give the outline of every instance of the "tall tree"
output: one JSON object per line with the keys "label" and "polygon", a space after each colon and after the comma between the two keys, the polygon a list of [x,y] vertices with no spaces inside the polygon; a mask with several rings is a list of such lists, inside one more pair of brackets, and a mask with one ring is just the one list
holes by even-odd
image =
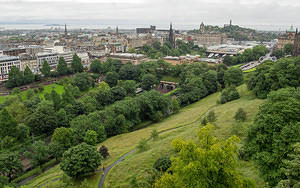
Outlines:
{"label": "tall tree", "polygon": [[224,76],[224,80],[226,85],[229,86],[238,86],[242,84],[244,80],[243,77],[243,73],[239,68],[235,68],[233,67],[231,68],[226,71],[225,70]]}
{"label": "tall tree", "polygon": [[35,78],[34,74],[32,72],[28,66],[27,65],[24,71],[24,83],[28,84],[34,82]]}
{"label": "tall tree", "polygon": [[98,74],[102,73],[102,62],[101,64],[100,60],[96,59],[97,60],[93,60],[90,66],[90,71],[94,73],[98,73]]}
{"label": "tall tree", "polygon": [[113,87],[117,85],[119,78],[119,74],[115,72],[108,72],[105,77],[105,82],[111,87]]}
{"label": "tall tree", "polygon": [[46,162],[49,158],[49,149],[46,145],[44,141],[36,141],[32,146],[32,151],[27,151],[25,152],[25,156],[31,160],[31,164],[34,166],[41,165]]}
{"label": "tall tree", "polygon": [[71,62],[71,66],[72,70],[74,73],[83,72],[83,67],[82,62],[78,55],[76,54],[75,53]]}
{"label": "tall tree", "polygon": [[160,188],[177,188],[202,187],[206,188],[213,187],[255,187],[254,183],[250,180],[241,176],[237,169],[237,143],[239,139],[235,136],[233,136],[224,141],[219,141],[214,137],[212,135],[214,126],[208,125],[200,129],[198,136],[199,140],[199,146],[190,141],[186,142],[180,139],[174,140],[172,143],[177,153],[176,157],[172,161],[171,166],[168,171],[173,173],[166,173],[155,183],[155,187]]}
{"label": "tall tree", "polygon": [[79,88],[81,92],[82,91],[85,91],[89,89],[92,85],[93,84],[93,80],[92,79],[88,73],[77,73],[75,76],[73,84]]}
{"label": "tall tree", "polygon": [[146,90],[151,90],[154,85],[158,83],[158,81],[156,77],[152,74],[148,74],[144,75],[142,79],[142,83],[141,87]]}
{"label": "tall tree", "polygon": [[64,153],[60,167],[67,175],[74,178],[78,178],[90,173],[94,172],[98,168],[101,163],[101,159],[102,159],[100,155],[94,146],[91,146],[85,143],[82,143],[78,145],[71,148]]}
{"label": "tall tree", "polygon": [[44,60],[42,64],[42,66],[41,70],[40,70],[45,77],[49,77],[50,76],[51,68],[46,60]]}
{"label": "tall tree", "polygon": [[54,90],[56,89],[52,89],[50,96],[51,99],[53,103],[54,108],[56,111],[60,109],[61,105],[61,96]]}
{"label": "tall tree", "polygon": [[0,111],[0,138],[4,138],[6,136],[14,136],[15,131],[18,124],[16,120],[10,115],[6,109],[4,109]]}
{"label": "tall tree", "polygon": [[64,58],[65,57],[60,57],[59,60],[57,68],[57,71],[59,75],[66,75],[68,72],[68,67],[66,62]]}
{"label": "tall tree", "polygon": [[19,69],[15,66],[12,66],[11,69],[8,74],[8,80],[6,84],[7,87],[10,88],[16,87],[22,85],[23,83],[23,76]]}
{"label": "tall tree", "polygon": [[9,182],[11,182],[13,178],[20,174],[23,170],[23,166],[21,162],[20,157],[18,154],[11,152],[3,152],[3,150],[0,154],[0,175],[2,176],[6,176],[9,178]]}

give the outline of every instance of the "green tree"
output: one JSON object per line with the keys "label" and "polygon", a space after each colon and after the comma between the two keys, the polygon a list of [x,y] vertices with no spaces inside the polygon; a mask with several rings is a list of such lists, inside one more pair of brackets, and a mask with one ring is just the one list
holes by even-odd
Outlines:
{"label": "green tree", "polygon": [[288,55],[291,55],[294,47],[295,46],[291,43],[289,43],[285,45],[284,48],[284,53]]}
{"label": "green tree", "polygon": [[218,141],[212,134],[214,127],[210,125],[208,125],[200,129],[198,136],[199,140],[199,144],[197,145],[191,141],[186,142],[180,139],[174,140],[172,143],[177,153],[168,171],[173,173],[166,173],[155,183],[155,187],[160,188],[160,187],[167,188],[204,187],[255,187],[254,183],[250,180],[241,176],[237,169],[237,143],[239,140],[237,137],[233,136],[224,141]]}
{"label": "green tree", "polygon": [[101,156],[105,159],[109,156],[108,148],[106,146],[102,145],[99,149],[99,152]]}
{"label": "green tree", "polygon": [[14,136],[15,136],[17,140],[21,142],[28,138],[30,135],[30,131],[29,127],[25,126],[27,125],[21,124],[16,127],[16,131]]}
{"label": "green tree", "polygon": [[244,108],[239,108],[234,117],[234,118],[236,121],[240,121],[244,122],[246,119],[246,112],[242,109]]}
{"label": "green tree", "polygon": [[98,87],[97,90],[96,99],[98,103],[99,104],[103,106],[104,106],[111,103],[112,99],[112,95],[111,90],[108,84],[104,82],[101,82]]}
{"label": "green tree", "polygon": [[207,121],[211,123],[215,122],[216,120],[216,116],[214,111],[210,111],[207,116]]}
{"label": "green tree", "polygon": [[112,97],[114,101],[121,100],[124,98],[125,98],[126,94],[126,90],[123,88],[119,86],[114,86],[116,87],[111,88]]}
{"label": "green tree", "polygon": [[83,66],[81,60],[76,53],[75,53],[72,59],[71,64],[71,68],[74,73],[83,72]]}
{"label": "green tree", "polygon": [[153,169],[154,168],[159,171],[164,172],[165,172],[170,168],[172,163],[170,157],[168,156],[162,156],[158,158],[153,165]]}
{"label": "green tree", "polygon": [[122,87],[126,90],[127,95],[134,96],[135,96],[136,92],[136,82],[133,80],[126,80],[123,85]]}
{"label": "green tree", "polygon": [[25,152],[25,156],[30,159],[31,164],[34,166],[39,166],[46,162],[49,158],[49,149],[46,145],[44,141],[36,141],[32,146],[32,151],[27,151]]}
{"label": "green tree", "polygon": [[101,157],[100,155],[94,146],[91,146],[85,143],[82,143],[69,149],[63,154],[62,163],[61,161],[60,167],[67,175],[74,178],[78,178],[93,172],[101,165]]}
{"label": "green tree", "polygon": [[63,106],[66,106],[68,104],[73,104],[75,103],[75,99],[72,91],[70,88],[64,87],[65,89],[63,90],[65,90],[62,95],[62,102]]}
{"label": "green tree", "polygon": [[89,89],[92,85],[93,81],[91,77],[90,77],[88,73],[77,73],[75,76],[73,84],[78,87],[80,91],[85,91]]}
{"label": "green tree", "polygon": [[113,87],[117,85],[119,77],[119,74],[115,72],[108,72],[105,77],[105,82],[111,87]]}
{"label": "green tree", "polygon": [[93,60],[90,66],[90,71],[94,73],[98,73],[98,74],[102,73],[102,62],[101,64],[100,60],[96,59],[97,60]]}
{"label": "green tree", "polygon": [[119,72],[120,78],[120,79],[125,80],[137,80],[135,81],[139,80],[140,72],[140,71],[137,66],[135,66],[131,64],[127,64],[123,66],[122,66]]}
{"label": "green tree", "polygon": [[24,80],[23,77],[22,73],[20,71],[16,66],[12,66],[8,74],[8,80],[6,84],[6,87],[11,88],[12,88],[22,85]]}
{"label": "green tree", "polygon": [[33,83],[35,79],[35,76],[34,75],[28,66],[27,65],[24,71],[24,83],[26,84]]}
{"label": "green tree", "polygon": [[88,130],[85,135],[84,139],[84,143],[85,142],[90,145],[96,145],[97,143],[97,136],[98,136],[96,132],[93,130]]}
{"label": "green tree", "polygon": [[52,105],[46,102],[41,102],[37,107],[34,112],[26,119],[25,124],[30,127],[32,133],[36,134],[37,135],[45,134],[50,135],[54,130],[57,126],[56,114],[54,109]]}
{"label": "green tree", "polygon": [[159,134],[157,130],[158,129],[153,129],[151,132],[151,137],[153,140],[157,140],[159,136]]}
{"label": "green tree", "polygon": [[64,75],[68,74],[68,67],[66,62],[64,58],[65,57],[60,57],[59,60],[57,68],[57,71],[59,75]]}
{"label": "green tree", "polygon": [[53,88],[50,95],[51,100],[53,103],[54,108],[57,112],[60,108],[61,106],[61,96],[56,92],[54,88]]}
{"label": "green tree", "polygon": [[278,59],[282,58],[283,56],[284,58],[284,54],[283,50],[277,49],[272,52],[271,56],[274,56]]}
{"label": "green tree", "polygon": [[233,68],[229,68],[226,72],[225,70],[224,76],[224,80],[226,85],[229,86],[238,86],[242,84],[244,80],[243,79],[243,72],[238,68],[231,67]]}
{"label": "green tree", "polygon": [[63,145],[66,149],[70,148],[73,144],[73,139],[74,139],[73,135],[74,133],[72,129],[71,128],[59,127],[60,128],[56,128],[51,138],[51,142],[58,142],[58,143]]}
{"label": "green tree", "polygon": [[9,178],[9,182],[11,182],[13,178],[19,175],[23,170],[23,166],[21,162],[20,157],[17,153],[9,152],[5,152],[1,151],[0,156],[0,175],[2,176],[6,176]]}
{"label": "green tree", "polygon": [[240,98],[240,96],[236,88],[232,86],[229,87],[224,89],[221,94],[220,99],[221,104],[222,104],[235,100]]}
{"label": "green tree", "polygon": [[254,124],[250,127],[244,148],[245,153],[247,157],[252,157],[260,169],[261,177],[272,186],[277,185],[279,181],[285,178],[285,175],[281,168],[284,167],[284,161],[288,160],[288,156],[293,153],[293,146],[296,142],[300,142],[300,98],[299,100],[300,92],[300,88],[285,88],[270,93],[266,102],[260,106],[259,111],[255,117]]}
{"label": "green tree", "polygon": [[158,83],[158,81],[156,77],[154,75],[150,74],[147,74],[143,76],[142,81],[141,87],[146,90],[151,90],[154,85]]}
{"label": "green tree", "polygon": [[140,140],[137,147],[138,151],[141,152],[145,151],[150,148],[149,147],[149,146],[146,139],[144,138]]}
{"label": "green tree", "polygon": [[61,108],[60,110],[56,112],[57,123],[57,127],[68,127],[69,125],[69,120],[66,112],[64,108]]}
{"label": "green tree", "polygon": [[4,138],[6,136],[14,136],[15,134],[16,128],[18,124],[16,120],[10,115],[6,109],[4,109],[0,111],[0,138]]}
{"label": "green tree", "polygon": [[45,77],[49,77],[50,75],[51,69],[47,61],[45,59],[42,64],[42,66],[41,70],[40,70]]}

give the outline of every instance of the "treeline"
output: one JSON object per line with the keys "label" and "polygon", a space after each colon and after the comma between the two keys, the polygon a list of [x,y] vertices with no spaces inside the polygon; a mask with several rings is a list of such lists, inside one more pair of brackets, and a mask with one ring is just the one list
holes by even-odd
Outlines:
{"label": "treeline", "polygon": [[257,45],[251,49],[247,49],[241,54],[236,55],[238,56],[225,56],[223,62],[225,64],[229,66],[240,64],[244,63],[258,60],[261,56],[265,56],[269,51],[264,45]]}
{"label": "treeline", "polygon": [[81,60],[78,56],[77,54],[74,54],[71,64],[71,68],[70,66],[69,68],[63,57],[60,57],[59,60],[56,70],[51,71],[51,68],[46,60],[43,61],[42,66],[40,70],[42,74],[33,74],[29,67],[27,66],[24,71],[24,72],[20,71],[16,66],[12,66],[11,69],[8,74],[8,80],[6,83],[6,87],[8,88],[12,88],[32,83],[36,81],[41,81],[43,77],[47,78],[48,77],[54,77],[83,72],[83,66]]}
{"label": "treeline", "polygon": [[293,50],[293,46],[295,46],[291,43],[289,43],[285,45],[283,49],[276,49],[272,52],[271,56],[275,56],[278,60],[279,59],[287,55],[291,55]]}
{"label": "treeline", "polygon": [[270,91],[271,91],[286,87],[300,87],[300,57],[295,58],[284,58],[280,59],[275,63],[271,61],[265,62],[259,66],[258,66],[256,70],[251,73],[250,78],[248,82],[248,89],[253,91],[255,95],[259,98],[266,98]]}
{"label": "treeline", "polygon": [[[144,54],[150,58],[154,59],[154,58],[158,59],[162,57],[169,56],[179,56],[183,55],[196,53],[197,54],[205,54],[206,50],[205,48],[200,47],[196,45],[195,46],[193,42],[188,42],[186,43],[181,40],[176,40],[176,46],[174,49],[171,44],[171,43],[167,41],[163,43],[163,45],[159,42],[158,41],[154,42],[151,46],[149,45],[144,45],[141,50],[140,53]],[[133,49],[129,49],[128,53],[129,52],[131,53],[135,53],[137,52]]]}

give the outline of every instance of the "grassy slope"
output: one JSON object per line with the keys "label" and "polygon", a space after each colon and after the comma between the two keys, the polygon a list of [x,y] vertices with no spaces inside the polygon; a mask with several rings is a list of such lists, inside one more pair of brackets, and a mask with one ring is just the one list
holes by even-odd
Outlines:
{"label": "grassy slope", "polygon": [[[191,139],[196,140],[200,122],[196,122],[191,125],[174,130],[161,133],[158,141],[149,141],[150,149],[141,153],[135,152],[130,155],[123,161],[113,168],[110,172],[105,182],[105,187],[128,187],[130,178],[135,174],[139,174],[140,171],[146,168],[151,168],[155,160],[160,156],[164,154],[172,154],[171,141],[177,137],[181,137],[186,140]],[[219,93],[211,95],[200,101],[184,108],[178,114],[171,116],[160,122],[143,129],[110,138],[97,146],[104,145],[108,147],[111,156],[104,162],[105,167],[119,158],[123,154],[136,147],[139,141],[143,138],[149,138],[152,130],[156,129],[159,131],[179,126],[195,120],[216,103]],[[254,98],[244,85],[239,88],[241,99],[222,105],[217,106],[214,110],[217,117],[215,135],[221,138],[226,138],[232,135],[233,127],[240,127],[234,129],[235,133],[238,133],[242,140],[245,133],[246,128],[251,124],[254,117],[257,112],[258,107],[263,101]],[[58,165],[28,183],[29,187],[35,187],[52,179],[62,176],[62,172]],[[245,175],[255,180],[258,186],[263,184],[262,180],[259,178],[258,173],[254,166],[251,162],[247,162],[241,161],[239,165],[239,170]],[[247,121],[238,126],[233,119],[235,113],[240,106],[247,112]],[[98,182],[101,177],[101,173],[98,173],[93,176],[88,178],[88,185],[85,187],[97,187]]]}
{"label": "grassy slope", "polygon": [[175,82],[179,83],[180,82],[180,78],[179,77],[167,76],[163,76],[161,80],[164,81]]}
{"label": "grassy slope", "polygon": [[[199,123],[194,123],[192,125],[172,131],[161,134],[159,141],[149,141],[150,148],[148,151],[140,153],[136,152],[131,155],[118,165],[119,166],[114,167],[107,178],[105,183],[106,187],[130,187],[128,183],[134,174],[139,175],[139,172],[146,168],[151,168],[156,159],[160,156],[166,154],[172,154],[171,140],[181,136],[185,140],[197,140],[197,132],[199,128]],[[214,109],[217,117],[215,135],[219,138],[226,138],[232,135],[233,127],[232,125],[236,125],[233,117],[238,108],[242,107],[247,113],[248,118],[246,122],[239,125],[240,128],[234,129],[243,140],[247,127],[251,124],[254,117],[257,112],[258,107],[263,101],[254,98],[247,90],[245,86],[241,86],[239,90],[242,96],[241,99],[222,105],[218,106]],[[239,170],[246,176],[255,180],[258,186],[263,185],[263,181],[259,178],[258,173],[253,164],[250,162],[239,161]],[[183,112],[174,116],[177,119],[185,118],[187,113],[192,118],[191,116],[195,117],[204,112],[202,108],[189,113],[186,109],[182,109]],[[215,104],[216,98],[216,94],[193,105],[192,109],[202,105],[203,101],[206,101],[206,105],[211,106]],[[167,126],[175,123],[166,120],[162,123]],[[215,99],[213,100],[206,100],[208,99]],[[129,136],[128,140],[131,140]]]}

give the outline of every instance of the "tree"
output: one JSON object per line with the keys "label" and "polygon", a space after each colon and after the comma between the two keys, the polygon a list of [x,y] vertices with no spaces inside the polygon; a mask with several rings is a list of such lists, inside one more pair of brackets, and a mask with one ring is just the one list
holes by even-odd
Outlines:
{"label": "tree", "polygon": [[122,87],[126,90],[127,95],[134,96],[135,96],[136,92],[136,82],[133,80],[126,80],[123,85]]}
{"label": "tree", "polygon": [[244,108],[239,108],[234,117],[235,120],[238,121],[244,122],[246,119],[246,112],[242,109]]}
{"label": "tree", "polygon": [[115,72],[108,72],[105,77],[105,82],[111,87],[116,86],[118,82],[119,76],[119,74]]}
{"label": "tree", "polygon": [[295,188],[300,186],[300,141],[293,146],[293,150],[294,152],[288,155],[289,159],[283,161],[284,165],[284,168],[282,169],[287,179],[282,180],[279,182],[277,187],[280,188],[293,187]]}
{"label": "tree", "polygon": [[282,58],[283,56],[284,58],[284,54],[283,50],[277,49],[272,52],[271,56],[274,56],[278,59]]}
{"label": "tree", "polygon": [[64,108],[61,108],[60,110],[56,112],[57,123],[57,127],[68,127],[69,125],[69,119],[66,112]]}
{"label": "tree", "polygon": [[98,103],[99,104],[103,106],[104,106],[111,103],[112,101],[112,95],[111,90],[108,84],[104,82],[101,82],[98,87],[97,90],[96,99]]}
{"label": "tree", "polygon": [[168,156],[162,156],[158,158],[153,165],[153,169],[154,168],[159,171],[164,172],[166,172],[171,166],[171,162],[172,164],[170,157]]}
{"label": "tree", "polygon": [[60,109],[61,105],[61,99],[60,95],[56,92],[54,88],[53,88],[50,95],[51,100],[52,100],[55,111],[58,111]]}
{"label": "tree", "polygon": [[[23,166],[21,162],[20,157],[17,153],[1,151],[0,156],[0,175],[2,176],[6,176],[9,178],[9,182],[11,182],[13,178],[20,174],[23,170]],[[1,186],[1,182],[0,184]]]}
{"label": "tree", "polygon": [[201,125],[207,125],[208,122],[206,117],[205,116],[201,122]]}
{"label": "tree", "polygon": [[16,129],[15,135],[14,135],[18,141],[22,142],[23,141],[27,138],[28,138],[30,134],[30,130],[29,127],[25,126],[27,125],[21,124],[17,126]]}
{"label": "tree", "polygon": [[300,98],[299,100],[300,92],[300,88],[286,88],[271,92],[268,96],[267,100],[264,104],[260,106],[259,111],[254,119],[254,123],[250,128],[244,147],[245,155],[254,159],[259,168],[262,178],[272,186],[277,185],[280,180],[285,179],[284,171],[281,168],[285,166],[284,161],[289,159],[288,155],[293,154],[293,146],[296,142],[300,142]]}
{"label": "tree", "polygon": [[42,66],[41,70],[40,70],[45,77],[49,77],[50,75],[51,69],[47,61],[45,59],[42,64]]}
{"label": "tree", "polygon": [[49,158],[49,149],[46,145],[44,141],[36,141],[32,146],[32,151],[27,151],[25,152],[25,156],[30,159],[32,165],[35,166],[39,165],[39,166],[46,162]]}
{"label": "tree", "polygon": [[109,156],[108,148],[106,146],[102,145],[99,150],[100,155],[105,159]]}
{"label": "tree", "polygon": [[51,142],[58,142],[58,143],[63,145],[66,149],[70,148],[73,144],[74,136],[73,137],[74,132],[71,128],[59,127],[60,128],[56,128],[51,138]]}
{"label": "tree", "polygon": [[225,104],[226,103],[240,98],[240,96],[236,88],[232,86],[229,87],[224,89],[221,94],[220,98],[220,102],[221,104]]}
{"label": "tree", "polygon": [[82,143],[78,145],[71,148],[66,151],[63,155],[62,161],[60,165],[61,169],[69,176],[73,178],[78,178],[93,172],[101,165],[101,157],[94,146],[91,146],[85,143]]}
{"label": "tree", "polygon": [[36,134],[37,135],[45,134],[50,135],[54,130],[57,126],[57,123],[55,111],[52,105],[46,102],[41,102],[37,107],[33,113],[25,120],[25,124],[30,127],[32,133]]}
{"label": "tree", "polygon": [[142,81],[141,87],[146,90],[151,90],[153,86],[153,85],[157,84],[158,81],[157,80],[155,76],[151,74],[147,74],[143,76]]}
{"label": "tree", "polygon": [[158,129],[153,129],[151,132],[151,137],[153,140],[157,140],[159,136],[159,134],[157,130]]}
{"label": "tree", "polygon": [[89,75],[88,73],[78,73],[75,75],[74,82],[73,84],[78,87],[80,91],[85,91],[89,89],[92,85],[93,81]]}
{"label": "tree", "polygon": [[75,53],[72,59],[71,64],[71,68],[74,73],[78,73],[83,72],[83,66],[81,60],[76,53]]}
{"label": "tree", "polygon": [[125,80],[137,80],[135,81],[139,80],[140,72],[140,71],[137,66],[135,66],[131,64],[127,64],[123,66],[122,66],[119,72],[120,78],[120,79]]}
{"label": "tree", "polygon": [[23,76],[19,69],[15,66],[12,66],[8,74],[8,80],[6,84],[6,87],[11,88],[13,88],[19,86],[23,84]]}
{"label": "tree", "polygon": [[27,84],[34,82],[35,78],[34,74],[32,72],[28,66],[27,65],[24,71],[24,83]]}
{"label": "tree", "polygon": [[206,187],[255,187],[254,183],[250,180],[241,176],[237,169],[237,142],[240,140],[235,136],[233,136],[224,141],[218,141],[212,134],[214,127],[210,125],[208,125],[200,129],[198,136],[199,144],[197,145],[191,141],[186,142],[180,139],[177,139],[172,142],[173,147],[177,153],[172,162],[171,166],[167,172],[173,172],[171,173],[166,173],[159,179],[155,182],[155,187],[160,188],[171,188]]}
{"label": "tree", "polygon": [[96,145],[97,143],[97,133],[93,130],[89,130],[85,133],[84,142],[85,142],[90,145]]}
{"label": "tree", "polygon": [[60,57],[59,60],[57,68],[57,71],[59,75],[64,75],[68,74],[68,67],[66,62],[64,58],[65,57]]}
{"label": "tree", "polygon": [[242,84],[244,80],[243,79],[243,72],[238,68],[231,67],[233,68],[229,68],[226,72],[225,70],[224,76],[224,80],[226,85],[229,86],[238,86]]}
{"label": "tree", "polygon": [[217,91],[218,87],[217,76],[217,72],[212,70],[209,70],[209,71],[205,73],[203,78],[203,82],[207,89],[209,95],[210,94],[215,93]]}
{"label": "tree", "polygon": [[100,61],[101,60],[95,59],[97,60],[93,60],[90,66],[90,71],[94,73],[98,73],[98,74],[102,72],[102,65]]}
{"label": "tree", "polygon": [[70,88],[64,87],[64,91],[65,90],[63,94],[62,95],[62,102],[63,106],[66,106],[68,104],[73,104],[75,103],[75,99],[73,93]]}
{"label": "tree", "polygon": [[210,111],[207,116],[207,121],[211,123],[215,122],[216,120],[215,112],[214,111]]}
{"label": "tree", "polygon": [[287,43],[289,44],[284,45],[284,53],[288,55],[291,55],[293,51],[294,45],[291,43]]}
{"label": "tree", "polygon": [[6,136],[14,136],[15,134],[16,128],[18,124],[16,120],[10,115],[6,109],[4,109],[0,111],[0,138],[4,138]]}
{"label": "tree", "polygon": [[145,150],[149,149],[149,145],[147,144],[147,140],[144,138],[140,140],[137,147],[138,151],[140,152],[147,151]]}
{"label": "tree", "polygon": [[114,86],[116,87],[111,88],[111,92],[113,99],[113,101],[122,100],[124,97],[125,99],[126,94],[126,90],[123,88],[119,86]]}

